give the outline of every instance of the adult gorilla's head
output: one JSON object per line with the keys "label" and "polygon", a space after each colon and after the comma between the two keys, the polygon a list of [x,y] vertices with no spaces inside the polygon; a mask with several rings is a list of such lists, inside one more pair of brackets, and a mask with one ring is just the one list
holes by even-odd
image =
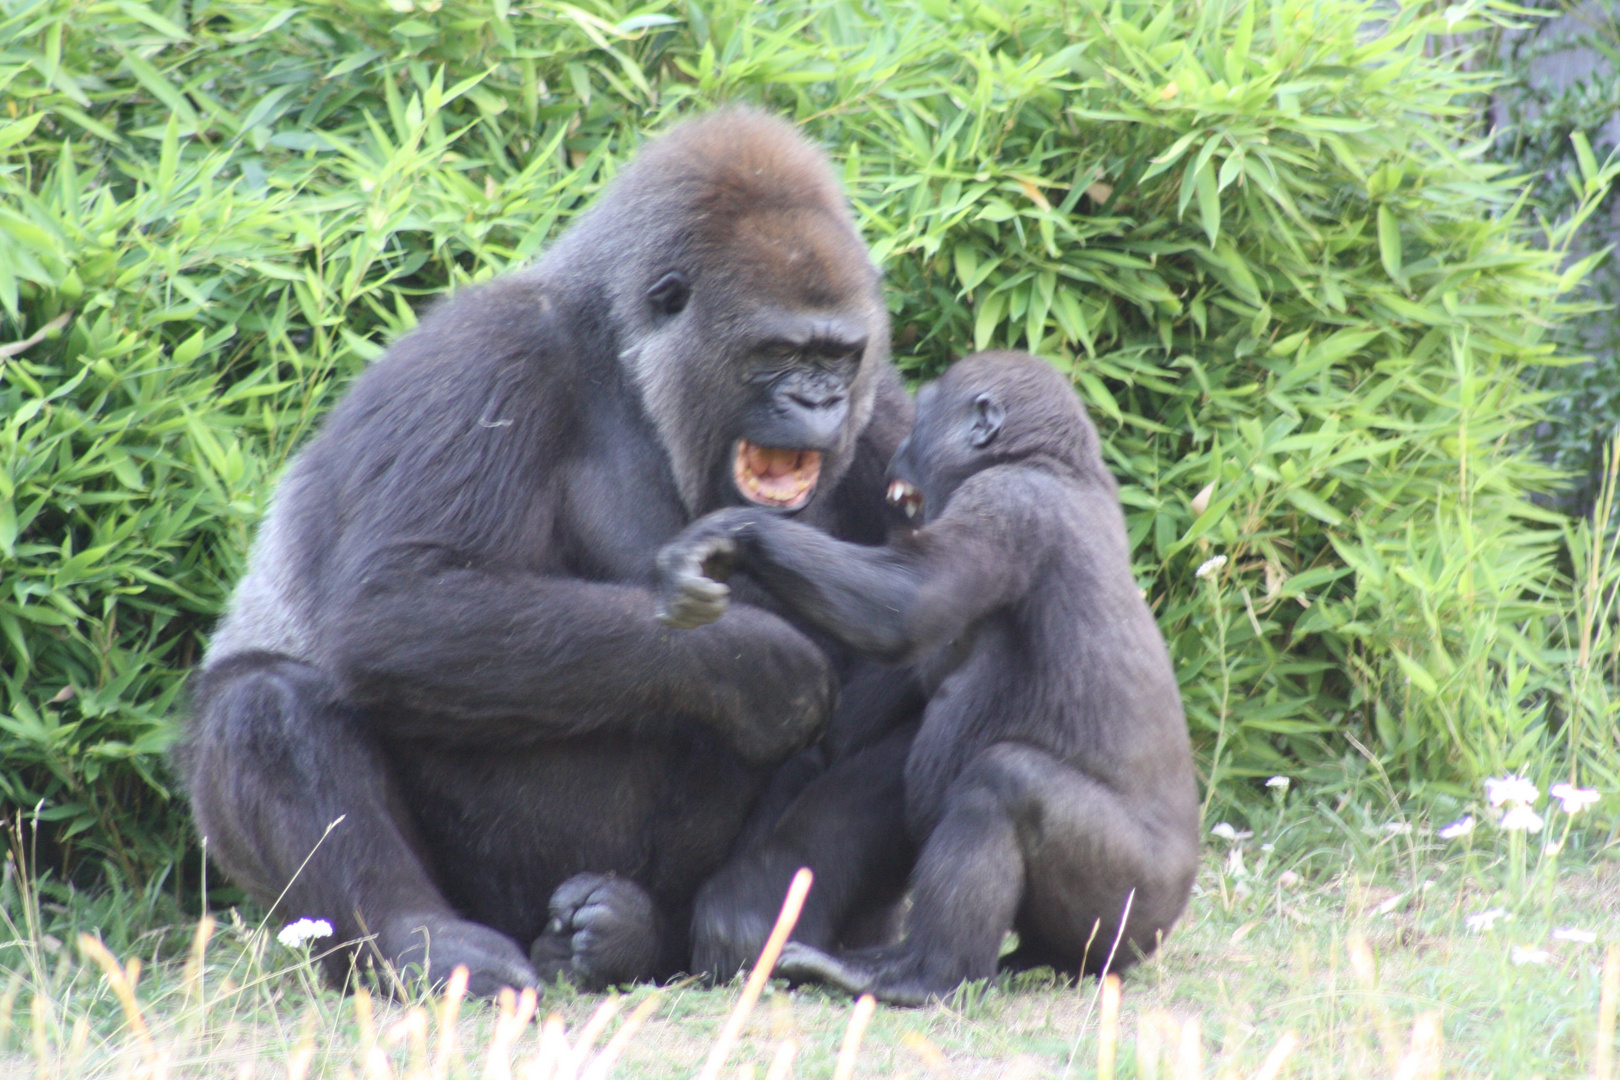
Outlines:
{"label": "adult gorilla's head", "polygon": [[888,318],[880,293],[880,276],[855,230],[841,190],[823,155],[786,123],[752,109],[729,108],[681,124],[643,148],[598,201],[553,247],[539,269],[545,276],[601,283],[619,357],[667,451],[682,500],[694,516],[727,504],[752,503],[792,513],[810,504],[819,489],[835,487],[850,464],[857,439],[870,418],[876,374],[888,357]]}

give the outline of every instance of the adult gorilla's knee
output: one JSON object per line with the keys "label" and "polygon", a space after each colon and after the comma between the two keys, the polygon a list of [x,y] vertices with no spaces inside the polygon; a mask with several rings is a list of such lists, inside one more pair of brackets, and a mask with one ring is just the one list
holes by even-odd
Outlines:
{"label": "adult gorilla's knee", "polygon": [[262,902],[272,903],[286,886],[286,873],[273,854],[283,845],[275,839],[304,832],[289,817],[302,816],[293,795],[306,790],[312,745],[311,714],[331,699],[329,680],[315,668],[274,654],[254,653],[234,657],[212,669],[197,673],[192,686],[194,719],[175,754],[199,828],[211,854],[239,884]]}

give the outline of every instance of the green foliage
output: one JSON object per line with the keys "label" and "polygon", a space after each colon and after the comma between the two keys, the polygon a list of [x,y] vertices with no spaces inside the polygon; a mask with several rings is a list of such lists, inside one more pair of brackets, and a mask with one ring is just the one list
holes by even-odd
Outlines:
{"label": "green foliage", "polygon": [[[346,381],[439,293],[529,259],[599,188],[648,130],[719,100],[754,100],[798,119],[834,153],[888,281],[902,367],[921,378],[973,347],[1030,347],[1071,372],[1100,425],[1124,489],[1139,574],[1169,640],[1210,776],[1340,776],[1347,743],[1407,788],[1458,782],[1507,766],[1618,780],[1612,710],[1571,726],[1560,521],[1523,498],[1551,480],[1534,460],[1505,453],[1536,414],[1516,375],[1551,355],[1550,336],[1589,262],[1562,265],[1572,225],[1533,239],[1520,216],[1520,187],[1468,140],[1478,79],[1424,54],[1428,40],[1472,25],[1356,0],[1005,0],[968,4],[822,0],[812,4],[398,1],[0,0],[0,342],[17,342],[0,373],[0,624],[8,650],[0,709],[0,796],[55,823],[60,860],[135,880],[174,857],[184,835],[157,755],[179,706],[180,681],[239,566],[277,471]],[[1599,199],[1614,174],[1595,169],[1580,180],[1583,207]],[[1217,553],[1228,561],[1201,579],[1194,569]]]}
{"label": "green foliage", "polygon": [[[1501,126],[1491,154],[1541,179],[1534,194],[1546,216],[1558,220],[1580,211],[1585,200],[1582,179],[1594,167],[1596,154],[1615,149],[1620,113],[1620,8],[1577,0],[1530,0],[1528,6],[1548,13],[1548,19],[1519,30],[1500,30],[1487,36],[1487,53],[1499,57],[1505,81],[1494,93],[1494,109]],[[1548,419],[1533,432],[1534,445],[1554,465],[1574,475],[1568,488],[1559,493],[1560,503],[1575,513],[1589,513],[1603,474],[1606,445],[1620,428],[1620,262],[1609,251],[1580,289],[1592,308],[1566,329],[1570,358],[1579,360],[1535,369],[1529,376],[1549,394]],[[1620,189],[1611,188],[1576,247],[1583,253],[1606,251],[1620,236]]]}

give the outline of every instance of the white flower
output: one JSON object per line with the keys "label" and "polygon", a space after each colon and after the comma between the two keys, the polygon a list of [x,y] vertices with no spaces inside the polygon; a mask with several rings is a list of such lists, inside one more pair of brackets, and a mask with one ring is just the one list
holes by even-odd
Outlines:
{"label": "white flower", "polygon": [[1195,572],[1195,578],[1203,578],[1226,564],[1228,556],[1222,555],[1217,555],[1202,563]]}
{"label": "white flower", "polygon": [[1600,799],[1600,795],[1596,790],[1575,787],[1569,784],[1562,783],[1551,786],[1550,794],[1560,800],[1565,813],[1573,816]]}
{"label": "white flower", "polygon": [[1243,849],[1239,847],[1233,847],[1229,851],[1225,867],[1227,873],[1233,877],[1244,877],[1248,875],[1248,871],[1244,861]]}
{"label": "white flower", "polygon": [[1554,931],[1552,935],[1554,940],[1584,944],[1589,944],[1596,941],[1596,933],[1576,928],[1561,928]]}
{"label": "white flower", "polygon": [[1540,832],[1544,825],[1543,817],[1527,806],[1516,805],[1504,813],[1498,825],[1503,831],[1524,831],[1532,833]]}
{"label": "white flower", "polygon": [[1539,789],[1530,780],[1510,774],[1500,778],[1486,778],[1485,783],[1487,796],[1491,806],[1497,807],[1509,802],[1527,806],[1534,804],[1539,797]]}
{"label": "white flower", "polygon": [[1543,850],[1543,854],[1551,856],[1556,855],[1560,853],[1564,845],[1564,838],[1554,841],[1550,841],[1545,844]]}
{"label": "white flower", "polygon": [[1265,787],[1277,789],[1285,794],[1289,788],[1291,782],[1288,777],[1278,775],[1270,778],[1266,783]]}
{"label": "white flower", "polygon": [[1211,835],[1232,842],[1253,837],[1253,832],[1245,830],[1240,832],[1227,822],[1220,822],[1211,828]]}
{"label": "white flower", "polygon": [[1494,923],[1508,914],[1506,910],[1501,908],[1494,908],[1465,917],[1465,926],[1471,931],[1482,932],[1490,930]]}
{"label": "white flower", "polygon": [[332,924],[323,919],[300,918],[284,927],[277,935],[277,940],[283,945],[292,949],[300,948],[312,940],[333,936]]}
{"label": "white flower", "polygon": [[1552,960],[1552,954],[1544,949],[1515,946],[1510,949],[1510,961],[1516,965],[1537,964],[1544,964]]}
{"label": "white flower", "polygon": [[1291,870],[1285,870],[1278,876],[1278,884],[1286,888],[1291,888],[1297,886],[1302,880],[1299,874]]}
{"label": "white flower", "polygon": [[1443,839],[1453,839],[1465,836],[1473,831],[1476,823],[1473,815],[1465,815],[1464,817],[1449,824],[1439,830],[1438,836]]}

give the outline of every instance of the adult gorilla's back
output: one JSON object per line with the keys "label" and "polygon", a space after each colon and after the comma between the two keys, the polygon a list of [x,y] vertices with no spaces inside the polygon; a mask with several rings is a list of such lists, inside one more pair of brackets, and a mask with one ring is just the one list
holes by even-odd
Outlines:
{"label": "adult gorilla's back", "polygon": [[194,712],[179,756],[209,853],[241,886],[285,915],[328,918],[343,941],[372,936],[366,955],[398,966],[430,964],[435,979],[466,963],[476,993],[568,972],[587,985],[666,974],[686,964],[692,895],[724,857],[772,767],[817,734],[844,665],[774,613],[744,605],[701,633],[672,633],[651,618],[653,553],[698,514],[744,501],[792,512],[847,540],[883,540],[882,472],[907,423],[908,404],[887,361],[887,322],[876,275],[823,158],[786,124],[737,108],[685,123],[650,143],[536,266],[466,291],[436,309],[359,379],[284,476],[241,582],[195,681]]}

